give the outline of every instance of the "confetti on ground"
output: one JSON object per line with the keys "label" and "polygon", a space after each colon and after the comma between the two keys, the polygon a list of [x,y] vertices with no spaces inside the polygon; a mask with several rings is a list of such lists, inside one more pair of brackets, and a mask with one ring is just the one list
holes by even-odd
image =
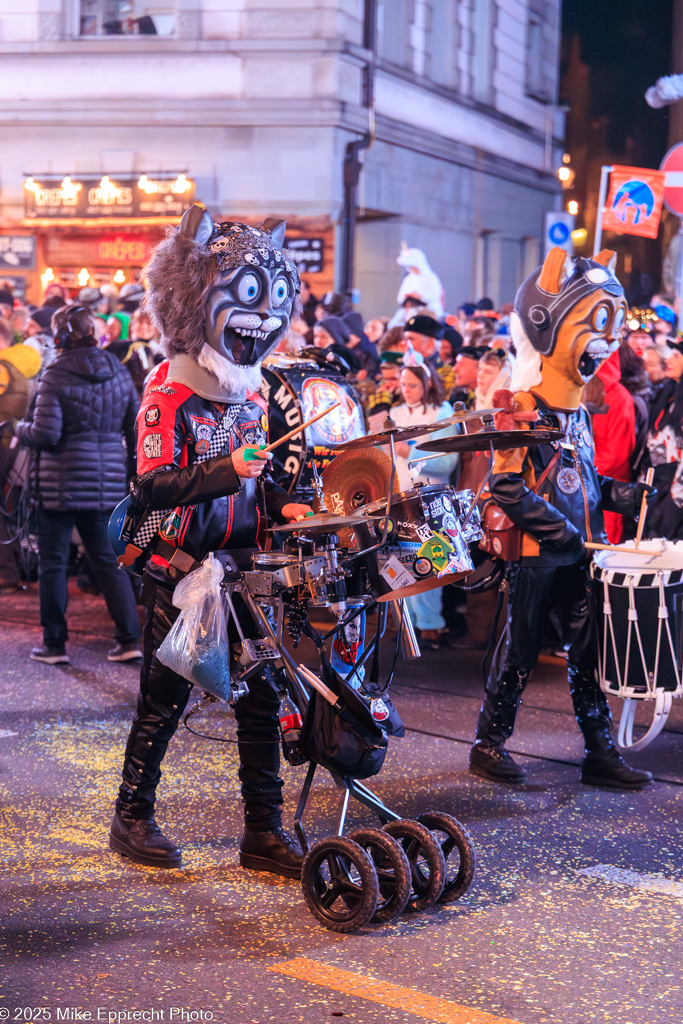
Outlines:
{"label": "confetti on ground", "polygon": [[622,869],[612,865],[601,864],[579,870],[578,875],[596,878],[609,883],[628,887],[648,892],[667,895],[683,899],[683,882],[678,882],[674,880],[650,874],[645,874],[632,870]]}

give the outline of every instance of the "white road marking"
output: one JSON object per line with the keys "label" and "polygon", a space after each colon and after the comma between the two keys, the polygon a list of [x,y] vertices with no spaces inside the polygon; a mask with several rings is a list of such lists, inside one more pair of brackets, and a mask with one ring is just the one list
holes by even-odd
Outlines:
{"label": "white road marking", "polygon": [[599,864],[578,871],[579,875],[597,878],[609,883],[626,886],[644,891],[672,896],[683,900],[683,882],[679,882],[656,875],[648,874],[604,864]]}
{"label": "white road marking", "polygon": [[18,735],[19,733],[8,730],[4,730],[0,729],[0,739],[6,738]]}

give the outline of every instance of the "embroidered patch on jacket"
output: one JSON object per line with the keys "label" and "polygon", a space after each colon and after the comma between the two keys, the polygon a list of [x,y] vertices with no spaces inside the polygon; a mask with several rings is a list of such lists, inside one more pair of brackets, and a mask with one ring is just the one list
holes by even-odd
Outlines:
{"label": "embroidered patch on jacket", "polygon": [[163,438],[161,433],[148,434],[143,440],[142,445],[143,452],[146,458],[151,459],[161,458],[163,449]]}
{"label": "embroidered patch on jacket", "polygon": [[161,416],[159,406],[157,405],[152,405],[146,410],[144,420],[145,418],[145,424],[149,426],[156,426],[160,421]]}

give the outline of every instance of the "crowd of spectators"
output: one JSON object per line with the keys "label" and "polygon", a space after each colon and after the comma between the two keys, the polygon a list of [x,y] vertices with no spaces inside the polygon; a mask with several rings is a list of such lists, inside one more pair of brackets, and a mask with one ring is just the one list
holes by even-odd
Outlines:
{"label": "crowd of spectators", "polygon": [[[369,431],[381,430],[388,413],[400,426],[449,418],[456,408],[479,411],[491,408],[496,390],[509,387],[516,357],[510,334],[511,305],[496,310],[490,298],[464,303],[453,313],[444,312],[443,295],[435,299],[432,279],[427,299],[413,289],[403,296],[399,309],[364,321],[347,295],[334,293],[317,298],[306,281],[302,282],[302,317],[294,322],[280,349],[291,356],[312,354],[344,373],[360,394]],[[666,296],[655,296],[651,308],[630,312],[619,346],[584,390],[583,400],[593,419],[596,466],[600,472],[624,481],[642,479],[652,466],[658,499],[648,512],[646,535],[683,539],[683,342],[677,339],[674,306]],[[72,295],[59,284],[50,285],[39,308],[20,306],[7,288],[0,288],[0,425],[0,451],[17,446],[18,439],[10,424],[34,418],[36,400],[47,370],[60,356],[53,337],[55,312],[76,304],[90,311],[94,347],[114,357],[140,397],[148,373],[163,359],[155,326],[144,309],[144,286],[134,283],[117,290],[111,286],[84,288]],[[413,467],[411,442],[397,445],[399,487],[403,491],[426,481],[451,483],[457,490],[477,489],[486,472],[484,454],[450,455]],[[425,646],[438,647],[448,637],[447,615],[458,632],[467,628],[469,642],[482,644],[490,623],[476,621],[477,601],[471,600],[466,621],[444,607],[441,589],[412,599],[410,609]],[[609,540],[615,544],[634,535],[636,524],[612,513],[605,516]],[[17,431],[27,444],[30,430]]]}

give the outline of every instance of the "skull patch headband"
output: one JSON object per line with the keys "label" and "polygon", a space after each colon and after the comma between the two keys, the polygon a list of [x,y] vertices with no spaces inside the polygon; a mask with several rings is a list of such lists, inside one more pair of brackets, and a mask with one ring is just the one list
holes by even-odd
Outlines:
{"label": "skull patch headband", "polygon": [[219,271],[231,271],[245,264],[254,267],[262,267],[272,270],[281,270],[292,279],[293,291],[299,291],[299,280],[296,268],[286,256],[275,245],[271,234],[261,229],[238,223],[223,222],[215,225],[208,243],[209,250],[216,256]]}

